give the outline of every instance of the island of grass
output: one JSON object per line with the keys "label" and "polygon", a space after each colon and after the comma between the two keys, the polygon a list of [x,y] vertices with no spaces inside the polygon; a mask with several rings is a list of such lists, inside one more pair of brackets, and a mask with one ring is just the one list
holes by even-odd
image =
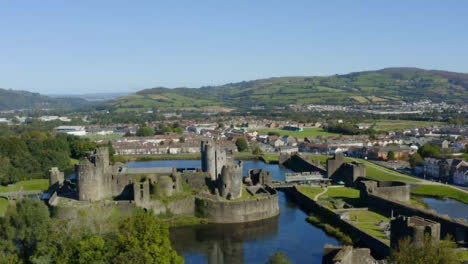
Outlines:
{"label": "island of grass", "polygon": [[301,185],[296,187],[298,191],[307,196],[308,197],[313,200],[315,197],[317,195],[323,191],[324,190],[320,187],[318,187]]}
{"label": "island of grass", "polygon": [[357,211],[349,211],[349,219],[353,224],[367,233],[376,237],[380,240],[388,245],[390,244],[389,239],[382,228],[378,225],[383,222],[389,223],[390,219],[384,216],[372,211],[364,210]]}
{"label": "island of grass", "polygon": [[324,128],[304,128],[303,131],[294,131],[282,129],[261,129],[255,130],[260,134],[266,135],[270,132],[272,132],[277,133],[282,136],[288,135],[289,136],[298,137],[296,138],[313,137],[319,136],[326,137],[339,136],[342,134],[327,132],[322,129]]}
{"label": "island of grass", "polygon": [[468,193],[455,187],[446,186],[442,185],[437,185],[421,185],[411,190],[411,194],[419,196],[426,196],[433,197],[441,199],[445,199],[448,198],[457,200],[466,204],[468,204]]}
{"label": "island of grass", "polygon": [[22,186],[24,191],[44,191],[48,189],[49,187],[49,180],[47,179],[32,179],[34,180],[19,181],[14,184],[6,186],[0,186],[0,193],[5,192],[15,192],[19,191]]}
{"label": "island of grass", "polygon": [[345,187],[339,186],[332,186],[327,189],[327,192],[321,195],[318,199],[318,201],[326,206],[331,209],[339,209],[343,207],[345,203],[352,205],[354,207],[358,207],[361,205],[360,198],[360,191],[356,189],[352,188]]}

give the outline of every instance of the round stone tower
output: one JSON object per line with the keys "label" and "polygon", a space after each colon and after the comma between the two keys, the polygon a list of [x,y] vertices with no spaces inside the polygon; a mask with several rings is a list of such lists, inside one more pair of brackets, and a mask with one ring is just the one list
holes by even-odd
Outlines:
{"label": "round stone tower", "polygon": [[218,187],[220,195],[225,198],[230,199],[236,199],[242,197],[242,191],[243,165],[241,161],[239,165],[231,165],[223,166],[221,174],[218,180]]}

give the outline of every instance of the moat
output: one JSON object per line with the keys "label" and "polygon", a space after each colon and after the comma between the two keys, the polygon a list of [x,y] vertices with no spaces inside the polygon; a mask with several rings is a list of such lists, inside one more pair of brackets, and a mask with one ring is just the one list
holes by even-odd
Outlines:
{"label": "moat", "polygon": [[[289,258],[295,263],[320,263],[322,257],[323,247],[326,243],[336,245],[340,244],[337,240],[328,236],[320,229],[307,223],[305,219],[307,215],[286,197],[284,193],[280,192],[279,201],[280,213],[278,217],[256,222],[243,224],[211,224],[196,226],[175,228],[171,229],[171,239],[174,247],[185,259],[185,263],[191,264],[206,263],[264,263],[271,254],[276,251],[286,252]],[[168,160],[164,161],[130,162],[126,164],[130,167],[171,167],[200,168],[200,160]],[[279,167],[278,165],[268,164],[258,161],[244,161],[244,175],[251,168],[259,168],[272,171],[274,180],[284,180],[284,173],[292,172],[288,169]]]}

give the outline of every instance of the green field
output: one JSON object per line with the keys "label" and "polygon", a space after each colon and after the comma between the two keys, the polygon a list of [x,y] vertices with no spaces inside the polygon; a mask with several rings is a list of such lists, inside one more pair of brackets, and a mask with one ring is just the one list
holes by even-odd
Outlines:
{"label": "green field", "polygon": [[123,137],[123,134],[111,134],[107,135],[87,135],[83,137],[86,138],[87,138],[91,140],[109,140],[121,138]]}
{"label": "green field", "polygon": [[373,235],[387,244],[391,243],[385,234],[377,224],[382,221],[389,222],[389,218],[374,212],[365,210],[360,211],[349,211],[350,220],[354,222],[352,223],[369,234]]}
{"label": "green field", "polygon": [[23,190],[25,191],[42,190],[40,191],[47,190],[49,186],[49,180],[47,179],[35,179],[33,180],[21,181],[16,183],[11,186],[0,186],[0,192],[13,192],[18,191],[20,190],[20,186],[23,186]]}
{"label": "green field", "polygon": [[265,154],[261,156],[263,157],[262,158],[264,162],[268,164],[269,163],[278,163],[279,159],[279,154]]}
{"label": "green field", "polygon": [[415,128],[427,127],[435,125],[441,125],[445,123],[439,122],[418,121],[404,120],[378,120],[375,125],[374,129],[380,131],[399,130]]}
{"label": "green field", "polygon": [[[370,162],[363,159],[351,158],[346,157],[345,160],[347,162],[351,161],[355,161],[363,163],[366,165],[366,176],[371,179],[380,180],[391,180],[409,182],[415,183],[417,182],[421,182],[419,179],[388,169]],[[315,160],[319,160],[322,165],[326,166],[326,161],[329,156],[323,155],[310,155],[308,159]]]}
{"label": "green field", "polygon": [[5,213],[8,206],[8,200],[4,198],[0,198],[0,217],[3,217]]}
{"label": "green field", "polygon": [[325,137],[338,136],[341,134],[334,133],[330,133],[325,131],[321,128],[304,128],[304,131],[298,132],[300,131],[292,131],[280,129],[261,129],[255,130],[260,134],[268,134],[268,132],[276,132],[280,134],[282,136],[287,135],[292,136],[297,138],[312,137],[320,136]]}
{"label": "green field", "polygon": [[421,185],[411,190],[411,193],[416,195],[423,196],[427,196],[439,198],[449,198],[457,200],[464,203],[468,204],[468,193],[458,189],[451,187],[440,185]]}
{"label": "green field", "polygon": [[421,180],[417,179],[417,178],[406,175],[383,167],[362,159],[356,159],[356,160],[365,164],[366,166],[366,176],[369,178],[377,180],[392,181],[397,181],[410,182],[414,183],[421,182]]}
{"label": "green field", "polygon": [[303,186],[297,186],[297,189],[303,194],[307,196],[311,199],[314,199],[316,195],[320,193],[323,189],[319,187],[305,186],[301,185]]}
{"label": "green field", "polygon": [[329,187],[327,191],[323,196],[323,197],[327,196],[330,198],[336,199],[338,198],[342,199],[343,198],[349,198],[353,199],[361,197],[360,196],[360,191],[356,189],[345,187]]}

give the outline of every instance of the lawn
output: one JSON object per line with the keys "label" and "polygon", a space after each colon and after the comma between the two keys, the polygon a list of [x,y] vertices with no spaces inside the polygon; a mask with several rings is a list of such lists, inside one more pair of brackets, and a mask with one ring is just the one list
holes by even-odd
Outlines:
{"label": "lawn", "polygon": [[83,137],[86,138],[87,138],[91,140],[109,140],[121,138],[123,137],[123,134],[110,134],[106,135],[87,135]]}
{"label": "lawn", "polygon": [[335,199],[339,198],[340,199],[345,198],[349,198],[353,199],[361,197],[360,196],[360,191],[356,189],[345,187],[329,187],[327,191],[323,196],[323,197],[328,196],[329,198],[333,198]]}
{"label": "lawn", "polygon": [[303,194],[309,197],[309,198],[314,199],[316,195],[320,193],[323,189],[319,187],[305,186],[297,186],[297,189]]}
{"label": "lawn", "polygon": [[382,131],[399,130],[415,128],[428,127],[434,125],[441,125],[445,123],[439,122],[418,121],[404,120],[378,120],[375,125],[374,129]]}
{"label": "lawn", "polygon": [[[375,164],[370,162],[363,159],[351,158],[345,157],[345,162],[354,161],[360,162],[366,164],[366,176],[371,179],[388,181],[391,180],[395,181],[414,182],[412,183],[420,182],[420,180],[416,178],[397,172]],[[321,164],[326,165],[326,160],[330,157],[326,155],[310,155],[310,160],[318,160]]]}
{"label": "lawn", "polygon": [[417,195],[423,196],[427,196],[439,198],[449,198],[457,200],[464,203],[468,204],[468,193],[465,192],[451,187],[440,185],[420,185],[412,190],[411,193]]}
{"label": "lawn", "polygon": [[336,203],[340,200],[349,204],[355,207],[360,207],[361,205],[360,195],[360,191],[356,189],[344,187],[329,187],[326,193],[325,193],[319,197],[319,201],[324,204],[331,209],[337,208],[337,209],[341,208],[341,204],[336,207]]}
{"label": "lawn", "polygon": [[33,180],[21,181],[16,183],[11,186],[0,186],[0,192],[13,192],[18,191],[20,190],[20,186],[23,186],[23,190],[25,191],[42,190],[40,191],[47,190],[49,186],[49,180],[47,179],[35,179]]}
{"label": "lawn", "polygon": [[416,178],[397,172],[372,163],[362,159],[355,159],[356,161],[364,163],[366,166],[366,176],[369,178],[377,180],[389,181],[393,181],[414,182],[412,183],[420,182],[420,180]]}
{"label": "lawn", "polygon": [[261,156],[263,157],[262,158],[265,163],[278,163],[279,159],[279,154],[265,154]]}
{"label": "lawn", "polygon": [[325,137],[338,136],[341,134],[334,133],[330,133],[325,131],[321,128],[304,128],[304,131],[301,132],[297,131],[292,131],[280,129],[261,129],[255,130],[260,134],[268,134],[268,132],[276,132],[280,134],[282,136],[287,135],[299,138],[320,136]]}
{"label": "lawn", "polygon": [[377,224],[382,221],[389,222],[389,218],[374,212],[365,210],[360,211],[350,211],[349,213],[350,219],[353,223],[355,225],[366,232],[378,238],[389,245],[389,240],[381,228]]}
{"label": "lawn", "polygon": [[3,217],[8,206],[8,200],[4,198],[0,198],[0,217]]}

